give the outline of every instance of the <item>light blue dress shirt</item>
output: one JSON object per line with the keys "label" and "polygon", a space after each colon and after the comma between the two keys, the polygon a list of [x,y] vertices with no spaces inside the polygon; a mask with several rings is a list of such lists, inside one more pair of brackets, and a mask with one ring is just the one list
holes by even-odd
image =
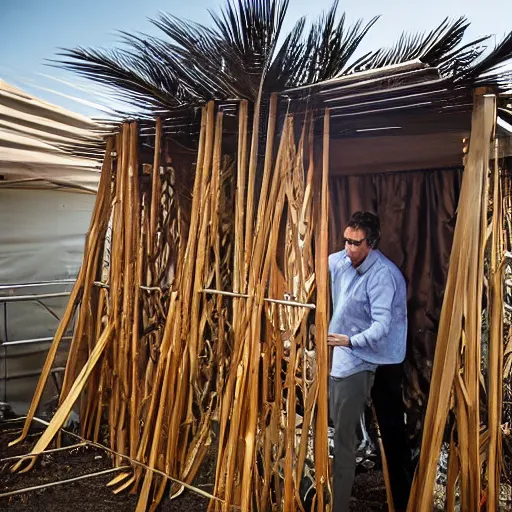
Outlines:
{"label": "light blue dress shirt", "polygon": [[349,336],[353,347],[334,347],[331,373],[333,377],[343,378],[362,371],[375,371],[378,365],[401,363],[405,359],[407,330],[407,298],[405,281],[399,269],[378,250],[371,250],[362,264],[354,268],[345,250],[329,255],[329,266],[333,304],[333,313],[329,328],[329,333],[343,334]]}

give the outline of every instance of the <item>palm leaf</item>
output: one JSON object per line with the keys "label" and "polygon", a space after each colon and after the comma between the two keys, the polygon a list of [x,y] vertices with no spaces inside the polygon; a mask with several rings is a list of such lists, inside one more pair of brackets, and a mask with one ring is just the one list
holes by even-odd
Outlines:
{"label": "palm leaf", "polygon": [[303,76],[297,80],[295,85],[300,85],[322,81],[335,77],[343,73],[347,64],[370,29],[379,18],[375,17],[363,26],[362,20],[357,21],[353,26],[346,28],[345,23],[345,14],[343,13],[339,21],[336,20],[338,1],[336,0],[330,10],[311,27],[305,48],[308,59],[305,65]]}
{"label": "palm leaf", "polygon": [[424,33],[411,34],[404,32],[395,45],[390,48],[383,48],[372,53],[353,67],[351,71],[361,71],[369,69],[374,69],[417,59],[431,66],[438,66],[444,75],[452,75],[455,71],[468,66],[475,58],[479,57],[483,50],[479,45],[488,38],[486,37],[472,41],[462,47],[458,48],[469,25],[465,17],[454,20],[444,19],[440,25],[426,34]]}
{"label": "palm leaf", "polygon": [[180,88],[180,84],[170,70],[164,70],[155,62],[128,51],[87,49],[79,47],[75,49],[64,49],[57,54],[61,59],[55,61],[60,68],[68,69],[105,86],[111,90],[114,96],[142,110],[171,109],[188,101],[189,99]]}
{"label": "palm leaf", "polygon": [[447,19],[427,34],[403,34],[393,47],[369,53],[353,60],[359,45],[378,18],[374,18],[365,24],[360,20],[351,26],[347,25],[345,15],[337,16],[338,1],[306,30],[306,20],[301,18],[284,38],[280,38],[289,0],[229,0],[218,14],[210,12],[213,25],[209,27],[162,13],[151,22],[163,33],[162,37],[122,33],[123,49],[109,51],[80,48],[62,51],[58,65],[108,87],[116,99],[124,100],[144,118],[202,104],[210,100],[232,100],[247,99],[254,102],[260,95],[266,103],[270,93],[318,82],[354,72],[377,68],[416,59],[439,68],[443,76],[452,78],[455,83],[466,83],[477,80],[487,83],[503,79],[485,77],[485,82],[481,76],[492,72],[512,54],[512,39],[510,35],[490,55],[482,59],[484,37],[460,46],[468,24],[464,16],[452,22]]}
{"label": "palm leaf", "polygon": [[[143,38],[139,36],[130,34],[124,34],[124,40],[138,55],[143,56],[146,61],[146,65],[155,67],[155,73],[159,76],[160,72],[171,74],[179,84],[179,88],[188,99],[189,103],[193,105],[220,97],[228,96],[233,93],[226,82],[221,69],[216,75],[206,72],[204,68],[198,67],[193,58],[188,52],[181,47],[158,38],[152,37]],[[208,46],[203,37],[198,37],[196,47]],[[211,62],[209,66],[213,68],[219,63]]]}
{"label": "palm leaf", "polygon": [[285,40],[271,65],[271,69],[267,78],[266,87],[271,90],[279,90],[290,87],[295,87],[330,79],[345,73],[347,64],[353,57],[362,40],[379,17],[375,17],[364,26],[361,19],[350,27],[346,26],[344,13],[337,22],[337,13],[338,1],[336,0],[328,12],[311,25],[306,37],[303,38],[305,19],[300,19]]}
{"label": "palm leaf", "polygon": [[213,26],[209,27],[162,13],[151,22],[161,30],[165,38],[121,32],[124,49],[111,51],[82,49],[66,50],[59,54],[61,67],[74,71],[111,89],[114,95],[141,109],[144,116],[156,111],[171,110],[187,104],[194,106],[212,99],[248,99],[254,102],[260,92],[269,93],[291,87],[324,80],[340,74],[377,17],[364,26],[360,20],[351,27],[346,27],[344,14],[338,22],[336,16],[338,4],[336,0],[326,15],[312,25],[304,38],[305,19],[299,20],[278,48],[278,43],[289,0],[237,0],[228,2],[219,14],[211,13]]}
{"label": "palm leaf", "polygon": [[274,58],[268,70],[266,77],[265,86],[269,92],[280,91],[293,86],[299,81],[303,71],[306,58],[306,49],[302,38],[306,21],[303,16],[296,24],[292,30],[285,39]]}
{"label": "palm leaf", "polygon": [[152,37],[151,43],[155,48],[159,56],[177,69],[175,70],[191,89],[197,89],[199,98],[212,99],[210,95],[219,99],[224,99],[231,96],[244,96],[247,86],[244,76],[240,76],[238,81],[233,80],[226,68],[222,42],[216,33],[212,30],[199,24],[182,20],[176,17],[163,13],[155,20],[151,22],[169,37],[170,41]]}
{"label": "palm leaf", "polygon": [[476,86],[494,86],[503,87],[510,86],[512,82],[512,73],[500,73],[499,70],[508,60],[512,59],[512,32],[510,32],[490,53],[480,60],[476,59],[473,65],[466,67],[456,78],[456,83],[467,82],[473,83]]}
{"label": "palm leaf", "polygon": [[247,93],[241,97],[256,100],[264,82],[275,52],[288,6],[289,0],[238,0],[238,9],[234,8],[234,3],[228,2],[221,15],[210,13],[221,40],[225,67],[230,76],[235,77],[244,76],[248,86]]}

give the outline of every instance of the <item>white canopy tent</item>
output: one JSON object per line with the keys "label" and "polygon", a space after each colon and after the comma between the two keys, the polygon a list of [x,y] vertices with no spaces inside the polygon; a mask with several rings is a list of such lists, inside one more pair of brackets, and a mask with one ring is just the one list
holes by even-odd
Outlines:
{"label": "white canopy tent", "polygon": [[[18,413],[23,413],[31,398],[47,349],[68,299],[67,295],[78,272],[82,260],[84,240],[88,228],[100,174],[101,162],[87,155],[87,148],[98,144],[102,136],[100,127],[88,118],[42,101],[0,80],[0,401],[8,401]],[[57,367],[63,366],[66,354],[65,349],[55,362]],[[79,147],[85,156],[73,156],[68,149]],[[48,395],[54,394],[56,390],[48,389]]]}
{"label": "white canopy tent", "polygon": [[39,187],[56,187],[79,188],[86,191],[95,192],[99,178],[99,162],[93,159],[71,156],[65,147],[95,145],[101,136],[100,127],[88,118],[42,101],[0,80],[0,173],[2,186],[12,186],[31,183]]}

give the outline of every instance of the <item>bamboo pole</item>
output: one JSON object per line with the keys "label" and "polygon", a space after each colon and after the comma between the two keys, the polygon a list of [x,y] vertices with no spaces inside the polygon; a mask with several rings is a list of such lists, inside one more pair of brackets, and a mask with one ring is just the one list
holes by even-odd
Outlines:
{"label": "bamboo pole", "polygon": [[456,445],[454,438],[454,429],[452,427],[452,430],[450,442],[446,489],[446,510],[451,512],[455,510],[456,495],[455,490],[457,480],[460,470],[460,455],[458,447]]}
{"label": "bamboo pole", "polygon": [[[214,130],[214,103],[210,102],[206,108],[203,108],[202,123],[203,140],[200,140],[200,144],[193,192],[193,200],[187,247],[185,251],[182,283],[183,289],[182,293],[184,302],[183,305],[184,310],[188,311],[193,282],[196,249],[197,245],[197,234],[199,229],[201,197],[201,187],[205,184],[206,179],[203,175],[207,175],[211,161],[211,153],[213,144]],[[182,337],[187,338],[189,331],[188,314],[182,326]],[[196,365],[195,359],[191,364]]]}
{"label": "bamboo pole", "polygon": [[[116,172],[115,189],[115,197],[113,205],[112,225],[111,255],[109,273],[111,308],[108,322],[113,325],[116,337],[120,335],[122,318],[121,307],[123,300],[122,272],[124,265],[124,244],[123,215],[124,209],[126,181],[129,158],[129,124],[125,123],[122,127],[122,131],[119,137],[118,153],[119,157]],[[120,366],[124,362],[120,360],[122,355],[121,344],[117,342],[112,345],[111,358],[111,370],[108,374],[110,382],[109,386],[112,390],[110,394],[109,413],[108,423],[109,427],[110,445],[112,449],[117,448],[117,429],[121,395],[121,386],[120,377],[122,373]],[[119,457],[115,463],[120,464]]]}
{"label": "bamboo pole", "polygon": [[[206,163],[203,169],[201,202],[202,206],[200,213],[202,219],[201,228],[198,239],[194,274],[194,283],[190,314],[191,320],[189,341],[187,346],[190,359],[190,383],[192,388],[197,378],[197,373],[198,369],[197,364],[199,344],[199,326],[200,304],[201,296],[200,292],[203,288],[204,276],[207,254],[207,241],[206,230],[208,226],[208,222],[212,221],[212,229],[216,231],[216,212],[211,210],[211,205],[208,201],[208,194],[214,195],[214,189],[219,180],[218,174],[214,172],[210,173],[210,166],[215,156],[220,167],[220,156],[222,137],[222,128],[223,114],[218,111],[215,126],[215,133],[210,136],[214,138],[213,149],[213,153],[210,157],[205,157]],[[187,421],[192,421],[193,417],[191,407],[190,406],[187,415]],[[211,119],[211,123],[213,123],[213,107],[210,111]],[[213,177],[213,182],[207,185],[207,180]],[[208,146],[206,153],[207,156],[211,154]]]}
{"label": "bamboo pole", "polygon": [[156,235],[161,197],[160,184],[160,172],[161,150],[162,128],[162,123],[161,118],[156,118],[155,137],[155,142],[154,159],[152,171],[151,194],[151,203],[150,222],[149,239],[153,245],[152,248],[152,254],[154,254],[156,250]]}
{"label": "bamboo pole", "polygon": [[293,469],[293,465],[295,457],[295,436],[296,400],[295,371],[295,367],[297,355],[297,345],[296,340],[292,337],[288,364],[286,382],[286,386],[288,391],[286,412],[287,414],[286,440],[286,448],[284,474],[284,510],[287,512],[295,512],[296,506],[294,496],[294,489],[297,483],[294,479]]}
{"label": "bamboo pole", "polygon": [[[459,203],[459,210],[439,328],[429,398],[425,420],[420,459],[414,481],[408,508],[409,512],[426,511],[432,509],[434,479],[451,396],[447,391],[455,385],[458,406],[456,410],[458,433],[463,435],[462,444],[466,443],[465,437],[469,427],[465,406],[474,407],[474,397],[466,393],[464,380],[456,372],[461,340],[465,334],[461,326],[465,315],[477,315],[480,298],[472,300],[464,306],[462,299],[467,293],[476,295],[478,288],[478,271],[481,267],[478,261],[481,256],[480,245],[482,225],[484,185],[489,157],[489,142],[494,131],[495,115],[495,98],[490,96],[476,96],[472,121],[471,143],[466,163]],[[462,499],[470,501],[468,510],[473,510],[478,506],[475,486],[477,479],[474,474],[480,468],[473,468],[470,476],[467,459],[461,459],[461,479],[468,482],[468,489],[461,484]],[[479,460],[479,455],[472,452],[471,459],[473,463]],[[479,343],[471,343],[472,350],[477,349]],[[473,428],[477,413],[472,411]],[[470,305],[477,310],[468,310]],[[474,332],[475,326],[469,323]],[[466,453],[460,452],[465,457]]]}
{"label": "bamboo pole", "polygon": [[130,177],[133,181],[133,213],[134,235],[133,250],[136,258],[132,269],[133,283],[131,290],[133,298],[131,305],[132,311],[131,346],[130,350],[131,356],[131,392],[129,410],[129,427],[130,457],[135,457],[140,432],[138,416],[138,412],[141,399],[141,384],[139,372],[139,363],[141,354],[139,344],[141,315],[140,314],[140,293],[143,275],[144,255],[144,243],[145,205],[140,199],[137,141],[137,125],[133,124],[132,171]]}
{"label": "bamboo pole", "polygon": [[[263,283],[267,283],[270,263],[274,257],[277,243],[278,229],[273,229],[268,242],[268,250],[265,256],[261,281],[253,285],[249,284],[249,290],[254,287],[255,307],[250,308],[252,312],[250,325],[249,352],[247,387],[250,394],[248,417],[244,437],[245,447],[242,470],[241,504],[242,510],[251,510],[251,492],[255,491],[251,483],[256,441],[257,407],[253,406],[259,402],[259,375],[261,320],[261,315],[263,302],[262,297],[264,290]],[[272,225],[278,226],[281,218],[285,194],[281,192],[276,199]],[[255,249],[261,248],[262,244],[256,241]],[[277,169],[274,175],[275,181],[279,181]],[[256,269],[258,261],[256,260]],[[259,251],[254,254],[258,255]]]}
{"label": "bamboo pole", "polygon": [[316,271],[317,299],[315,319],[316,331],[316,343],[318,382],[318,396],[315,431],[315,471],[317,510],[321,511],[325,510],[324,499],[324,489],[329,485],[327,429],[328,421],[328,391],[327,386],[328,372],[327,335],[328,299],[328,214],[329,208],[328,204],[329,198],[328,185],[329,163],[330,123],[330,113],[327,108],[324,114],[323,137],[323,154],[322,175],[319,207],[317,224],[319,228],[317,238],[317,248],[315,265]]}
{"label": "bamboo pole", "polygon": [[[238,441],[238,434],[240,426],[241,410],[240,398],[245,384],[245,374],[249,358],[249,348],[245,339],[246,307],[240,307],[240,316],[235,315],[235,321],[233,326],[234,336],[237,345],[231,359],[231,366],[223,398],[223,405],[221,409],[219,444],[218,469],[216,477],[216,492],[225,492],[226,507],[230,506],[232,498],[233,489],[230,483],[234,481]],[[240,269],[245,277],[245,268],[249,268],[247,258],[244,264],[244,269]],[[244,278],[239,283],[245,289]],[[251,196],[248,195],[248,202],[252,201]],[[247,220],[246,229],[251,221]],[[241,191],[237,189],[238,198]],[[236,207],[240,207],[239,200]],[[248,210],[245,215],[250,215]],[[240,218],[239,213],[236,218]]]}
{"label": "bamboo pole", "polygon": [[[260,231],[264,220],[264,216],[268,208],[267,201],[268,189],[270,182],[270,178],[273,165],[273,155],[275,134],[277,111],[277,94],[271,94],[269,110],[269,118],[267,127],[265,155],[263,174],[264,177],[262,183],[254,233],[254,239],[257,240]],[[255,152],[258,149],[256,145]]]}
{"label": "bamboo pole", "polygon": [[[29,455],[37,454],[46,449],[57,432],[63,425],[70,412],[73,405],[87,381],[88,377],[94,368],[111,337],[114,328],[111,326],[105,330],[95,346],[88,361],[79,374],[68,395],[55,414],[44,432],[31,451]],[[15,464],[11,469],[12,473],[18,471],[21,467],[23,463],[23,459]],[[31,458],[29,465],[20,472],[25,472],[32,468],[35,462],[35,458]]]}
{"label": "bamboo pole", "polygon": [[[163,383],[161,395],[154,392],[152,402],[153,410],[159,401],[159,405],[153,432],[153,439],[151,445],[151,450],[149,460],[149,468],[155,468],[160,439],[168,387],[164,384],[168,381],[171,358],[169,356],[169,345],[171,341],[173,327],[173,322],[175,318],[176,302],[177,294],[175,291],[172,296],[166,323],[162,344],[162,354],[159,360],[156,383],[158,387]],[[146,512],[150,488],[153,477],[153,471],[146,471],[146,473],[137,504],[136,512]]]}
{"label": "bamboo pole", "polygon": [[87,262],[87,257],[92,247],[98,242],[100,222],[104,206],[102,201],[105,201],[110,184],[110,170],[113,139],[110,137],[107,141],[105,159],[103,164],[101,177],[98,188],[98,193],[92,215],[88,233],[86,237],[84,251],[85,257],[70,295],[67,307],[60,322],[49,350],[29,408],[22,432],[20,436],[8,444],[11,446],[23,441],[26,437],[40,401],[61,341],[64,334],[74,314],[76,308],[80,300],[84,285]]}
{"label": "bamboo pole", "polygon": [[[248,104],[245,99],[240,103],[239,110],[238,143],[236,192],[235,207],[235,224],[233,274],[233,288],[235,293],[240,293],[243,286],[244,272],[244,261],[242,248],[244,240],[244,231],[245,203],[246,197],[245,193],[247,165],[247,154]],[[238,302],[234,302],[234,320],[238,309]]]}
{"label": "bamboo pole", "polygon": [[[256,290],[263,289],[258,284],[264,247],[267,243],[267,229],[260,229],[257,234],[249,268],[247,259],[245,264],[250,271],[247,293],[251,296],[247,301],[245,314],[246,320],[240,318],[239,333],[243,338],[243,342],[239,344],[232,361],[232,369],[226,390],[227,394],[224,398],[229,404],[231,394],[235,389],[235,400],[233,404],[233,418],[238,418],[229,431],[228,445],[232,447],[228,454],[227,460],[226,479],[228,483],[234,480],[236,450],[239,428],[246,429],[238,424],[242,415],[243,405],[239,398],[246,387],[248,379],[250,383],[249,388],[253,399],[258,376],[256,370],[259,360],[259,333],[258,328],[261,309],[262,297],[256,294]],[[242,477],[242,508],[248,505],[251,491],[249,483],[253,464],[252,459],[254,452],[256,419],[254,414],[257,409],[253,407],[249,409],[247,431],[243,434],[244,444],[240,458],[243,462]],[[275,208],[278,190],[280,162],[278,157],[272,181],[272,185],[268,202],[271,207]],[[263,177],[262,189],[267,190],[271,170],[271,166],[265,166],[266,173]],[[232,489],[227,486],[225,499],[228,506],[231,502]],[[260,195],[259,209],[263,211],[267,200]],[[289,139],[282,137],[282,147],[287,144]],[[226,413],[221,421],[227,421]],[[259,213],[260,218],[264,217],[264,213]],[[261,282],[266,282],[264,277]],[[249,196],[248,202],[252,201]]]}
{"label": "bamboo pole", "polygon": [[129,368],[133,368],[133,364],[128,364],[131,360],[130,353],[132,337],[134,306],[135,256],[138,247],[137,234],[139,205],[138,196],[136,198],[138,179],[137,144],[137,124],[133,121],[129,126],[129,150],[127,162],[125,169],[125,192],[123,204],[124,246],[123,293],[121,328],[119,339],[119,363],[118,367],[119,387],[118,386],[120,409],[117,422],[117,430],[116,434],[118,451],[125,454],[127,433],[126,415],[129,404],[129,398],[132,394],[131,383]]}
{"label": "bamboo pole", "polygon": [[489,444],[487,450],[487,510],[498,510],[498,505],[500,490],[500,476],[502,464],[501,437],[501,428],[503,381],[503,275],[502,257],[503,247],[501,237],[503,223],[502,212],[503,208],[498,158],[498,147],[499,139],[496,139],[495,144],[493,178],[493,205],[491,251],[490,286],[489,354],[489,368],[488,410]]}
{"label": "bamboo pole", "polygon": [[254,106],[252,132],[250,152],[247,183],[247,202],[245,206],[245,227],[244,272],[241,284],[243,287],[241,291],[246,289],[247,283],[247,277],[253,246],[253,234],[254,220],[253,216],[255,197],[255,183],[257,167],[257,158],[259,146],[259,139],[260,113],[261,103],[259,96]]}

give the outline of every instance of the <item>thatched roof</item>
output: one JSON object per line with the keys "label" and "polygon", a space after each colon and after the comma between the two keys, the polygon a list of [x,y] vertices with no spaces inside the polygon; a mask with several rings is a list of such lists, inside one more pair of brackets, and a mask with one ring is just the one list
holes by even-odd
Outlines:
{"label": "thatched roof", "polygon": [[[298,111],[308,108],[319,110],[329,108],[331,112],[331,135],[336,141],[331,150],[331,172],[345,174],[371,173],[458,166],[462,164],[464,140],[469,137],[474,90],[478,87],[488,87],[489,92],[501,93],[508,74],[480,77],[470,73],[466,75],[444,76],[440,68],[431,66],[419,60],[407,62],[353,74],[285,91],[281,97],[289,99],[288,109]],[[510,125],[510,112],[505,108],[499,108],[500,121],[498,125],[505,132]],[[510,58],[510,48],[502,53],[500,58]],[[489,62],[489,69],[494,69],[495,65]]]}
{"label": "thatched roof", "polygon": [[[512,32],[494,48],[488,48],[489,35],[466,42],[465,34],[470,22],[464,17],[453,20],[447,18],[429,32],[413,34],[403,33],[391,48],[380,48],[358,57],[357,49],[378,18],[348,26],[344,14],[337,15],[337,2],[323,15],[311,22],[302,17],[287,35],[281,32],[288,5],[288,0],[242,0],[237,3],[227,2],[218,14],[213,13],[210,27],[162,13],[151,22],[161,31],[160,37],[121,32],[122,47],[111,49],[78,48],[62,50],[54,63],[104,86],[112,97],[123,102],[128,110],[116,112],[118,121],[136,117],[140,123],[142,145],[151,146],[156,117],[162,118],[165,138],[193,151],[197,149],[200,125],[200,106],[213,99],[224,114],[224,128],[236,144],[237,119],[240,100],[249,100],[251,108],[259,108],[263,119],[267,116],[270,94],[279,95],[278,126],[288,112],[313,112],[321,116],[325,108],[331,109],[331,137],[339,140],[333,147],[334,172],[355,173],[367,169],[395,171],[462,164],[462,141],[469,133],[474,90],[482,86],[499,94],[510,88],[511,74],[503,72],[502,65],[512,58]],[[260,133],[260,148],[264,146],[265,133]]]}

